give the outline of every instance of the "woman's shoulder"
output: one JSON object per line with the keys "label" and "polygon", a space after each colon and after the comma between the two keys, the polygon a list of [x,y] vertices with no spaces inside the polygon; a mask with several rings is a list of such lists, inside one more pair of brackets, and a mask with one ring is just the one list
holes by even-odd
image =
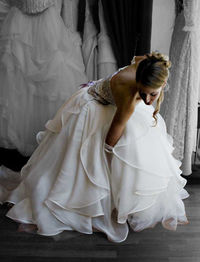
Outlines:
{"label": "woman's shoulder", "polygon": [[121,68],[114,74],[110,80],[111,85],[111,89],[122,89],[119,87],[123,86],[123,88],[127,87],[134,86],[135,82],[135,66],[133,65],[128,65],[128,66]]}
{"label": "woman's shoulder", "polygon": [[131,65],[126,67],[121,70],[111,78],[110,83],[110,87],[115,101],[118,101],[115,103],[120,105],[128,101],[132,100],[133,97],[136,92],[135,72],[135,69],[133,65]]}

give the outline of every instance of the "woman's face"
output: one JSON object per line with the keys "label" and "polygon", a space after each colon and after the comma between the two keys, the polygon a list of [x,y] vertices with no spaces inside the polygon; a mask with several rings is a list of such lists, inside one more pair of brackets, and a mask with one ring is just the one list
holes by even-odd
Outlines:
{"label": "woman's face", "polygon": [[158,89],[147,87],[143,87],[145,86],[140,85],[138,89],[139,89],[138,91],[141,98],[147,106],[148,105],[152,105],[152,103],[158,99],[162,90],[163,87],[157,88]]}
{"label": "woman's face", "polygon": [[[156,89],[154,88],[143,86],[142,84],[138,84],[138,91],[141,98],[147,106],[148,105],[152,105],[154,101],[156,101],[159,97],[163,87],[164,87],[164,85],[159,88]],[[145,55],[143,56],[135,56],[135,62],[138,63],[139,63],[143,60],[147,58],[147,56]]]}

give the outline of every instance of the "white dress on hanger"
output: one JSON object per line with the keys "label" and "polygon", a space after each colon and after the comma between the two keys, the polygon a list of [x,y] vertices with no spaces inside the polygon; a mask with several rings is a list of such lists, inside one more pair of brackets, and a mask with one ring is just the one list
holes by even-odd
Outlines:
{"label": "white dress on hanger", "polygon": [[[12,5],[8,14],[3,24],[0,36],[0,77],[1,81],[0,96],[0,147],[11,148],[15,148],[24,155],[30,155],[36,147],[35,135],[41,130],[47,120],[51,118],[55,112],[63,103],[68,98],[78,89],[80,84],[87,81],[82,56],[75,49],[76,44],[70,30],[66,28],[60,15],[61,1],[47,0],[10,0]],[[46,10],[39,11],[47,4]]]}
{"label": "white dress on hanger", "polygon": [[7,216],[16,221],[29,224],[37,224],[38,234],[49,236],[58,234],[64,230],[74,230],[91,235],[94,229],[104,232],[111,241],[118,242],[123,242],[127,237],[129,229],[128,223],[133,230],[138,231],[154,226],[160,221],[164,227],[171,230],[175,230],[178,224],[183,224],[187,223],[184,205],[182,200],[188,196],[184,188],[186,180],[180,176],[181,172],[179,168],[180,164],[172,155],[173,148],[171,139],[166,132],[166,127],[163,118],[158,114],[158,123],[154,127],[153,113],[154,107],[146,105],[142,101],[137,104],[133,114],[127,123],[123,134],[113,149],[105,144],[105,138],[116,110],[115,104],[110,87],[111,76],[104,79],[90,82],[73,95],[59,110],[53,119],[47,122],[45,133],[38,147],[22,170],[21,175],[22,183],[14,190],[0,184],[0,201],[7,201],[15,204],[9,211]]}
{"label": "white dress on hanger", "polygon": [[92,5],[94,1],[95,0],[86,0],[85,17],[84,27],[83,36],[83,43],[82,48],[83,58],[86,70],[86,74],[89,80],[94,80],[98,79],[97,66],[97,56],[98,58],[97,49],[97,35],[98,33],[92,17],[92,15],[90,11],[90,5]]}
{"label": "white dress on hanger", "polygon": [[166,122],[167,130],[174,140],[175,149],[174,154],[177,159],[182,160],[182,170],[184,175],[190,175],[192,172],[192,152],[195,151],[196,138],[197,116],[198,103],[200,92],[200,77],[199,73],[200,69],[200,19],[199,15],[200,11],[200,4],[199,0],[183,0],[184,10],[180,13],[176,19],[175,24],[170,51],[170,59],[172,62],[172,66],[170,75],[169,88],[168,92],[166,92],[164,101],[161,108],[161,113]]}
{"label": "white dress on hanger", "polygon": [[61,12],[64,23],[66,27],[71,40],[73,43],[73,51],[75,55],[76,53],[76,57],[74,57],[74,63],[76,63],[76,65],[79,69],[80,66],[85,73],[85,67],[83,62],[82,51],[82,40],[80,34],[77,30],[78,16],[78,1],[80,0],[63,0],[62,3],[62,10]]}
{"label": "white dress on hanger", "polygon": [[98,35],[98,56],[97,63],[98,79],[103,78],[113,73],[117,70],[117,65],[116,61],[112,48],[110,39],[108,35],[104,17],[103,8],[101,0],[99,0],[99,14],[100,28],[100,32]]}

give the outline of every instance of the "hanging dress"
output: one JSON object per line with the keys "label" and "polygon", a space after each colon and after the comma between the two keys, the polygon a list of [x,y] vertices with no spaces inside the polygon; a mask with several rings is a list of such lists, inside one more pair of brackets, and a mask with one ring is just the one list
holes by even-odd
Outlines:
{"label": "hanging dress", "polygon": [[83,34],[83,41],[82,48],[83,58],[86,70],[86,74],[89,80],[94,80],[98,79],[97,66],[97,55],[98,57],[97,51],[98,47],[97,46],[97,36],[98,32],[93,20],[91,12],[91,7],[94,1],[95,0],[86,0],[85,14],[85,18]]}
{"label": "hanging dress", "polygon": [[154,121],[152,115],[154,110],[153,106],[148,106],[142,101],[137,104],[134,112],[128,121],[123,134],[115,146],[111,147],[105,144],[105,138],[116,110],[115,104],[110,87],[111,75],[107,78],[89,82],[72,96],[58,111],[54,118],[47,122],[43,137],[38,147],[22,170],[21,175],[22,182],[13,192],[6,183],[0,186],[0,198],[1,202],[7,201],[15,204],[9,211],[7,216],[16,221],[29,224],[37,224],[38,234],[49,236],[58,234],[65,230],[74,230],[87,234],[92,234],[94,229],[104,232],[110,241],[123,242],[127,237],[129,229],[128,224],[134,231],[139,231],[153,226],[160,221],[164,227],[171,230],[175,230],[178,224],[183,224],[187,223],[184,205],[182,200],[188,196],[184,188],[186,180],[180,176],[181,172],[179,168],[180,164],[171,154],[173,150],[172,142],[166,131],[166,127],[163,118],[158,114],[158,124],[153,127]]}
{"label": "hanging dress", "polygon": [[85,68],[80,54],[74,51],[74,41],[69,30],[67,30],[60,15],[61,1],[47,0],[10,0],[10,10],[3,23],[0,38],[0,77],[1,81],[0,96],[0,147],[9,148],[15,148],[24,155],[30,155],[34,150],[36,146],[35,136],[42,128],[48,119],[50,119],[62,104],[78,89],[80,84],[87,81],[85,73]]}
{"label": "hanging dress", "polygon": [[[85,71],[85,67],[83,65],[82,48],[81,50],[82,44],[82,40],[80,34],[81,33],[77,31],[78,17],[78,1],[80,0],[63,0],[62,7],[62,16],[64,23],[66,27],[71,40],[73,43],[73,51],[75,55],[74,59],[77,64],[77,68],[78,67],[82,66],[80,67],[84,68],[84,72]],[[79,59],[75,58],[78,57]]]}
{"label": "hanging dress", "polygon": [[114,73],[117,69],[117,63],[112,49],[111,42],[111,41],[108,34],[103,11],[102,1],[100,0],[99,3],[99,15],[100,29],[100,33],[98,34],[97,41],[98,46],[97,65],[98,79],[103,78]]}
{"label": "hanging dress", "polygon": [[200,9],[200,2],[197,0],[189,1],[191,0],[183,0],[184,10],[177,16],[172,37],[172,43],[170,49],[170,59],[172,62],[172,66],[170,75],[169,88],[168,92],[166,92],[164,102],[161,108],[161,113],[166,122],[168,133],[173,137],[175,148],[174,154],[176,158],[182,161],[182,170],[184,175],[190,175],[192,172],[192,154],[195,150],[197,121],[197,112],[200,93],[200,78],[199,74],[200,68],[200,15],[199,17]]}

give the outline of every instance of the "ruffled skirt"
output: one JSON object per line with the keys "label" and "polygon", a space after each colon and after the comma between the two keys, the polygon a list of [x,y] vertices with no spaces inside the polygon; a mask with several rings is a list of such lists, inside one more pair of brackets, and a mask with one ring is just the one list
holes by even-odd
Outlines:
{"label": "ruffled skirt", "polygon": [[8,148],[17,148],[23,155],[30,155],[36,147],[35,136],[43,127],[48,119],[52,118],[54,114],[58,109],[72,94],[78,90],[78,86],[82,83],[87,82],[80,46],[81,42],[80,37],[66,28],[55,6],[51,6],[43,13],[36,15],[27,15],[23,13],[15,7],[11,8],[3,24],[0,36],[0,77],[1,81],[0,96],[0,146]]}
{"label": "ruffled skirt", "polygon": [[175,230],[178,224],[186,224],[187,220],[183,201],[188,195],[184,188],[186,180],[180,176],[180,164],[172,155],[173,148],[166,131],[165,123],[160,115],[158,115],[158,124],[154,128],[152,115],[153,107],[140,102],[136,107],[135,111],[127,123],[124,133],[110,153],[105,150],[105,138],[116,109],[114,105],[103,105],[94,100],[87,92],[88,86],[81,89],[70,98],[59,110],[53,120],[47,122],[44,136],[40,144],[21,173],[22,182],[6,199],[16,205],[6,215],[14,220],[24,223],[36,224],[38,228],[38,233],[47,236],[58,234],[64,230],[75,230],[83,233],[90,234],[96,229],[105,233],[109,239],[115,242],[121,242],[126,239],[130,225],[133,230],[139,231],[153,226],[160,221],[164,227],[171,230]]}

